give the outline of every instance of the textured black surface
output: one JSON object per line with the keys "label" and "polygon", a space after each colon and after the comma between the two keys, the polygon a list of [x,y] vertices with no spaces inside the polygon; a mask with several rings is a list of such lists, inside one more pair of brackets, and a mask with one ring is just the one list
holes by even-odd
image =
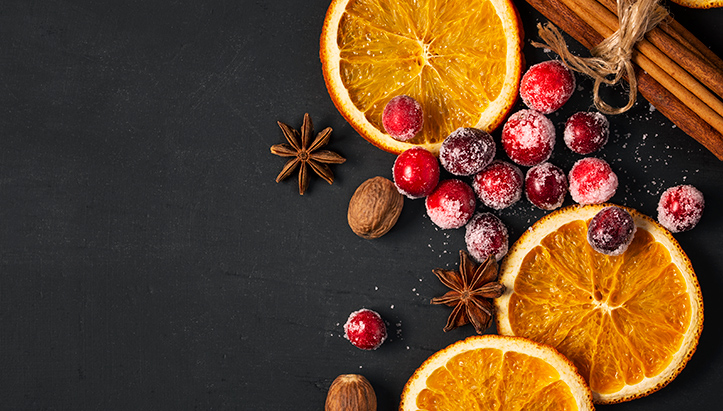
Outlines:
{"label": "textured black surface", "polygon": [[[341,373],[364,373],[375,387],[381,410],[394,410],[406,379],[430,354],[475,332],[469,326],[447,333],[441,332],[450,309],[429,304],[429,299],[446,291],[430,271],[437,267],[455,267],[458,250],[464,247],[462,230],[438,231],[426,217],[422,201],[407,201],[398,225],[386,236],[370,242],[356,237],[346,224],[346,205],[357,185],[375,175],[389,176],[394,157],[367,144],[343,119],[330,101],[322,76],[317,47],[328,0],[128,0],[121,2],[102,0],[5,1],[0,4],[0,353],[0,410],[79,410],[234,409],[257,410],[321,409],[331,380]],[[634,410],[715,409],[723,377],[721,319],[723,220],[720,216],[723,164],[642,100],[631,112],[611,119],[612,140],[600,154],[618,171],[622,186],[613,200],[652,215],[663,188],[686,182],[700,187],[708,204],[700,227],[676,236],[692,260],[703,289],[706,321],[698,351],[680,376],[665,389],[645,399],[599,409]],[[349,159],[333,169],[337,179],[332,186],[315,177],[306,195],[300,198],[293,178],[277,185],[273,180],[285,161],[268,153],[271,145],[284,141],[276,120],[299,128],[304,112],[310,112],[317,128],[334,127],[330,148]],[[391,338],[376,352],[359,351],[342,338],[342,325],[350,312],[365,306],[379,311],[389,324]],[[673,7],[674,14],[718,53],[723,54],[720,26],[723,10],[695,11]],[[498,214],[509,225],[513,239],[543,214],[524,201]],[[591,107],[591,83],[581,78],[573,100],[551,117],[559,127],[571,113]],[[536,37],[535,24],[543,19],[526,4],[517,2],[529,39]],[[578,157],[567,150],[560,138],[552,161],[567,170]],[[526,44],[525,53],[530,64],[550,57]]]}

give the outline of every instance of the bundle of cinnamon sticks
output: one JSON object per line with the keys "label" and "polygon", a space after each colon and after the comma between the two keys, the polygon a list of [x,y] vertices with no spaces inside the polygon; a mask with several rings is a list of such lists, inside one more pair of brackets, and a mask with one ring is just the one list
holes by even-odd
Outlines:
{"label": "bundle of cinnamon sticks", "polygon": [[[631,60],[637,66],[636,75],[639,93],[659,111],[685,132],[711,151],[718,159],[723,160],[723,67],[723,61],[706,47],[703,43],[674,19],[668,18],[646,34],[645,38],[636,44]],[[532,6],[568,34],[590,50],[619,29],[616,0],[525,0]]]}

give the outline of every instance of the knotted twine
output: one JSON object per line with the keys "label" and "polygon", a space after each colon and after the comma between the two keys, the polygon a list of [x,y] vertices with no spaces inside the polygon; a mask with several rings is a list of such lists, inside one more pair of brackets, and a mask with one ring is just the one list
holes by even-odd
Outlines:
{"label": "knotted twine", "polygon": [[[637,95],[637,81],[631,59],[635,44],[643,38],[645,34],[669,16],[668,12],[659,4],[659,0],[617,0],[617,7],[619,19],[619,29],[599,44],[590,50],[592,57],[580,57],[571,53],[560,31],[550,23],[543,25],[538,23],[538,34],[544,43],[532,42],[533,46],[540,48],[547,48],[557,53],[567,66],[576,71],[589,76],[594,80],[593,94],[594,98],[594,103],[598,110],[606,114],[618,114],[626,112],[634,105]],[[615,108],[603,101],[599,94],[601,84],[616,85],[623,77],[627,77],[629,85],[628,103],[623,107]]]}

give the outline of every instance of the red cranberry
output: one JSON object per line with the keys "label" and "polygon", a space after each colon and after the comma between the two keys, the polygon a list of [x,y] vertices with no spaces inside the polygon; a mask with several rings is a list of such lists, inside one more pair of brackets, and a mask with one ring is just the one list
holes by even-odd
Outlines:
{"label": "red cranberry", "polygon": [[387,333],[386,326],[380,315],[377,312],[364,308],[357,311],[352,312],[344,326],[345,338],[349,340],[354,346],[364,350],[375,350],[384,342],[387,337]]}
{"label": "red cranberry", "polygon": [[604,208],[595,215],[589,224],[587,234],[587,239],[592,248],[597,252],[612,256],[616,256],[624,253],[632,241],[636,230],[636,226],[630,213],[619,207],[612,206]]}
{"label": "red cranberry", "polygon": [[612,170],[608,163],[603,160],[592,157],[588,157],[577,161],[573,166],[569,174],[569,188],[572,199],[579,204],[598,204],[609,200],[616,192],[618,185],[618,179],[616,175]]}
{"label": "red cranberry", "polygon": [[469,253],[479,262],[483,262],[487,257],[492,256],[498,261],[508,252],[508,232],[506,227],[502,221],[497,217],[489,212],[475,214],[466,226],[465,240]]}
{"label": "red cranberry", "polygon": [[520,94],[524,103],[529,107],[544,114],[552,113],[564,105],[572,95],[575,89],[575,77],[572,71],[565,66],[562,62],[555,60],[550,60],[531,66],[522,78],[520,86]]}
{"label": "red cranberry", "polygon": [[431,194],[426,198],[425,203],[427,212],[432,222],[443,229],[448,229],[459,228],[466,224],[473,214],[476,206],[475,194],[470,186],[464,182],[456,179],[442,180]]}
{"label": "red cranberry", "polygon": [[696,188],[690,185],[680,185],[667,189],[661,196],[657,209],[659,223],[672,232],[676,233],[690,230],[696,226],[700,220],[705,205],[703,194]]}
{"label": "red cranberry", "polygon": [[566,123],[563,137],[566,145],[574,152],[585,155],[596,151],[600,149],[607,143],[609,136],[609,123],[606,117],[602,114],[598,112],[579,112],[574,114],[568,119]]}
{"label": "red cranberry", "polygon": [[439,158],[442,165],[446,170],[453,174],[463,176],[475,174],[480,171],[491,162],[494,157],[496,148],[494,140],[488,133],[478,129],[472,128],[458,128],[449,135],[443,142],[440,148]]}
{"label": "red cranberry", "polygon": [[399,192],[412,199],[425,197],[431,193],[438,183],[440,174],[439,164],[436,157],[428,151],[420,147],[415,147],[405,151],[399,155],[395,161],[393,168],[393,176],[395,184]]}
{"label": "red cranberry", "polygon": [[544,210],[552,210],[561,206],[568,190],[568,182],[564,172],[558,167],[548,162],[544,162],[529,169],[525,178],[525,193],[528,200],[534,205]]}
{"label": "red cranberry", "polygon": [[405,142],[410,140],[415,137],[422,128],[423,124],[423,114],[421,105],[416,100],[409,96],[405,95],[400,95],[391,99],[384,108],[382,115],[382,123],[385,130],[390,136],[397,140]]}
{"label": "red cranberry", "polygon": [[544,115],[533,110],[528,110],[524,109],[513,114],[507,121],[503,128],[502,135],[502,143],[504,150],[511,160],[520,165],[527,166],[532,166],[547,160],[551,156],[555,143],[555,131],[553,123]]}
{"label": "red cranberry", "polygon": [[510,163],[504,161],[496,160],[475,176],[473,182],[473,187],[479,199],[488,207],[499,210],[510,206],[518,201],[521,197],[523,186],[523,175],[520,169],[516,166]]}

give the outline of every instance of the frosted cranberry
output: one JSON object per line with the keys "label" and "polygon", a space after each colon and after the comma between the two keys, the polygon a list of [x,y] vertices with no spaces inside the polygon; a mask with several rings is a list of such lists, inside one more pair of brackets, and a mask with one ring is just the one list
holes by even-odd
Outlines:
{"label": "frosted cranberry", "polygon": [[521,198],[523,186],[523,175],[520,169],[516,166],[510,163],[500,160],[496,160],[475,176],[473,182],[473,187],[479,199],[488,207],[499,210],[510,206],[515,203]]}
{"label": "frosted cranberry", "polygon": [[495,155],[496,147],[494,140],[488,133],[478,129],[472,128],[458,128],[449,135],[443,142],[440,149],[439,159],[443,167],[452,174],[463,176],[471,175],[480,171],[491,162]]}
{"label": "frosted cranberry", "polygon": [[598,204],[609,200],[616,192],[618,185],[618,179],[616,175],[612,170],[608,163],[600,159],[592,157],[588,157],[577,161],[573,166],[568,176],[569,184],[569,189],[572,199],[579,204]]}
{"label": "frosted cranberry", "polygon": [[524,103],[529,107],[544,114],[548,114],[554,112],[565,104],[574,92],[576,83],[574,73],[561,62],[556,60],[550,60],[531,66],[522,78],[520,86],[520,95]]}
{"label": "frosted cranberry", "polygon": [[387,333],[386,326],[380,315],[375,311],[364,308],[357,311],[352,312],[344,326],[345,338],[358,348],[365,350],[375,350],[384,342],[387,337]]}
{"label": "frosted cranberry", "polygon": [[555,143],[555,131],[553,123],[544,115],[533,110],[524,109],[513,114],[504,125],[502,133],[502,141],[503,149],[512,161],[523,166],[532,166],[547,160],[551,156]]}
{"label": "frosted cranberry", "polygon": [[466,224],[473,214],[476,206],[475,194],[470,186],[464,182],[456,179],[442,180],[431,194],[426,198],[425,203],[426,209],[429,216],[433,223],[443,229],[448,229],[459,228]]}
{"label": "frosted cranberry", "polygon": [[597,252],[612,256],[616,256],[624,253],[632,241],[636,230],[636,227],[632,217],[627,211],[618,207],[613,206],[604,208],[595,215],[589,224],[587,234],[587,239],[592,248]]}
{"label": "frosted cranberry", "polygon": [[658,205],[658,222],[671,232],[676,233],[689,230],[695,227],[700,220],[705,206],[703,194],[696,188],[690,185],[680,185],[667,189],[661,196]]}
{"label": "frosted cranberry", "polygon": [[390,136],[397,140],[405,142],[410,140],[415,137],[422,128],[423,124],[423,113],[421,105],[412,97],[405,95],[400,95],[391,99],[384,108],[382,115],[382,123],[385,130]]}
{"label": "frosted cranberry", "polygon": [[508,242],[509,238],[507,229],[503,222],[497,217],[489,212],[475,214],[466,226],[465,240],[469,253],[479,262],[483,262],[487,257],[492,256],[499,261],[508,252]]}
{"label": "frosted cranberry", "polygon": [[566,123],[563,137],[566,145],[573,151],[579,154],[587,155],[600,149],[607,143],[609,136],[609,123],[606,117],[602,114],[598,112],[579,112],[574,114],[568,119]]}
{"label": "frosted cranberry", "polygon": [[395,161],[393,168],[393,174],[394,182],[399,192],[412,199],[425,197],[431,193],[438,183],[440,174],[439,164],[436,157],[428,151],[420,147],[415,147],[405,151],[399,155]]}
{"label": "frosted cranberry", "polygon": [[568,190],[568,182],[564,172],[558,167],[548,162],[544,162],[528,170],[525,179],[525,193],[528,200],[534,205],[544,210],[552,210],[561,206]]}

